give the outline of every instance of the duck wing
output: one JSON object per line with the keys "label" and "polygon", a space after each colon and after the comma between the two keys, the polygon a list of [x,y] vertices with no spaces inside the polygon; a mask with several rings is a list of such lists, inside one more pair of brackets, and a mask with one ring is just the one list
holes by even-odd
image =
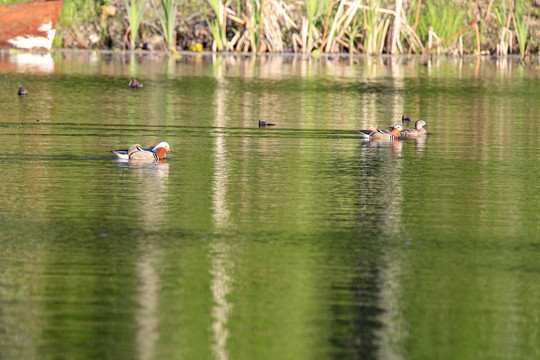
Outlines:
{"label": "duck wing", "polygon": [[126,160],[129,159],[129,154],[127,149],[123,149],[125,150],[111,150],[111,153],[116,154],[118,158]]}

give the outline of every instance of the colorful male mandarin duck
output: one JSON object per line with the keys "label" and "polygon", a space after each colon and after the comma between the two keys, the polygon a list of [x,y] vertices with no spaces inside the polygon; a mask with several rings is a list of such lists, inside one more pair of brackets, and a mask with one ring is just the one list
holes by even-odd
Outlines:
{"label": "colorful male mandarin duck", "polygon": [[164,141],[157,143],[151,147],[146,149],[143,148],[138,144],[131,145],[127,150],[112,150],[111,152],[118,156],[120,159],[127,160],[161,160],[166,158],[166,152],[172,151],[168,143]]}
{"label": "colorful male mandarin duck", "polygon": [[389,131],[381,130],[373,126],[370,130],[357,130],[362,136],[362,138],[367,139],[392,140],[396,140],[400,139],[400,135],[403,130],[403,125],[397,124]]}
{"label": "colorful male mandarin duck", "polygon": [[415,137],[422,136],[427,134],[427,130],[423,126],[429,127],[429,125],[423,120],[419,120],[415,122],[415,128],[405,128],[401,134],[405,137]]}
{"label": "colorful male mandarin duck", "polygon": [[275,126],[276,124],[265,122],[267,121],[259,120],[259,128],[264,127],[271,126]]}
{"label": "colorful male mandarin duck", "polygon": [[143,84],[142,84],[134,78],[132,77],[128,85],[129,88],[137,89],[138,88],[142,88],[143,86]]}
{"label": "colorful male mandarin duck", "polygon": [[24,96],[28,94],[28,92],[24,87],[20,87],[18,91],[18,95],[20,96]]}
{"label": "colorful male mandarin duck", "polygon": [[410,120],[409,115],[406,113],[405,112],[402,116],[402,122],[409,122]]}

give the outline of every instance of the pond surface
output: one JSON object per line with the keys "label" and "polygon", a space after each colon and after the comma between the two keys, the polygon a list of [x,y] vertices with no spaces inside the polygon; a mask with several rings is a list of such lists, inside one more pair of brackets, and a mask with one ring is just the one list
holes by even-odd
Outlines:
{"label": "pond surface", "polygon": [[[181,55],[173,59],[147,55],[55,51],[51,54],[1,53],[0,58],[0,359],[497,359],[540,358],[540,184],[539,159],[540,71],[536,64],[519,65],[516,59],[388,58]],[[377,125],[383,129],[400,122],[403,113],[428,122],[430,134],[424,139],[380,143],[362,141],[355,130]],[[174,150],[164,162],[148,164],[115,160],[110,151],[138,143],[145,147],[166,140]],[[133,91],[126,86],[132,75],[145,85]],[[276,123],[276,127],[258,129],[258,119]],[[29,90],[26,97],[16,96],[19,85]]]}

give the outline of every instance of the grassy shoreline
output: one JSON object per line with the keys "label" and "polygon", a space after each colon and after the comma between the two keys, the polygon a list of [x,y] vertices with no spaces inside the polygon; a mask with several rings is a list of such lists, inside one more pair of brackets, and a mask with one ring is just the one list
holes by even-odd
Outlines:
{"label": "grassy shoreline", "polygon": [[[167,0],[65,0],[57,31],[54,46],[64,48],[107,49],[123,50],[128,49],[159,50],[170,52],[185,50],[198,51],[205,50],[250,53],[279,52],[370,54],[408,54],[501,55],[518,54],[524,56],[538,53],[540,49],[540,0],[483,0],[477,1],[445,0],[302,0],[298,2],[275,0],[202,0],[175,1]],[[15,1],[0,0],[2,4]]]}

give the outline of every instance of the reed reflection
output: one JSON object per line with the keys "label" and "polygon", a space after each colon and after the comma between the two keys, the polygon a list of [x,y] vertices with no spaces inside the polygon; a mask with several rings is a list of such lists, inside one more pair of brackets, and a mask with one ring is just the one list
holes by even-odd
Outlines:
{"label": "reed reflection", "polygon": [[139,282],[136,295],[138,306],[134,315],[137,326],[136,338],[137,356],[139,360],[156,359],[156,345],[159,338],[159,310],[161,287],[162,280],[156,268],[163,262],[164,256],[163,250],[158,246],[159,236],[150,234],[158,234],[162,223],[155,219],[164,219],[167,215],[167,208],[166,203],[168,192],[169,165],[164,159],[159,162],[139,160],[117,160],[118,166],[127,169],[131,184],[135,184],[135,188],[130,190],[138,194],[137,203],[139,218],[133,220],[138,222],[141,228],[147,235],[140,237],[137,245],[139,256],[135,265]]}
{"label": "reed reflection", "polygon": [[[227,201],[227,188],[229,180],[229,171],[228,154],[226,148],[226,137],[220,133],[215,137],[214,164],[214,174],[212,194],[213,216],[215,233],[210,247],[211,265],[210,272],[212,276],[211,285],[211,291],[213,299],[212,316],[213,320],[212,329],[214,338],[213,351],[216,359],[225,360],[229,358],[227,347],[227,341],[229,337],[229,332],[228,328],[229,316],[233,306],[227,299],[228,294],[232,291],[230,271],[231,273],[232,263],[230,259],[230,245],[217,234],[229,228],[230,224],[230,213]],[[223,128],[227,127],[226,118],[226,106],[228,97],[226,80],[221,76],[223,68],[219,67],[215,73],[218,80],[218,86],[216,92],[216,128]]]}
{"label": "reed reflection", "polygon": [[[392,243],[403,241],[402,229],[402,197],[403,193],[402,174],[403,158],[400,153],[404,144],[400,141],[371,144],[360,148],[357,188],[358,198],[358,212],[357,231],[363,250],[355,260],[355,276],[351,281],[348,288],[354,295],[354,302],[350,305],[353,318],[353,330],[348,341],[351,351],[356,357],[369,358],[377,358],[381,355],[393,355],[400,351],[394,349],[396,343],[401,344],[404,340],[400,337],[406,335],[402,331],[403,319],[399,283],[395,278],[401,271],[403,260],[399,252],[393,251],[394,247],[388,245]],[[385,242],[387,246],[380,247],[379,241]]]}

